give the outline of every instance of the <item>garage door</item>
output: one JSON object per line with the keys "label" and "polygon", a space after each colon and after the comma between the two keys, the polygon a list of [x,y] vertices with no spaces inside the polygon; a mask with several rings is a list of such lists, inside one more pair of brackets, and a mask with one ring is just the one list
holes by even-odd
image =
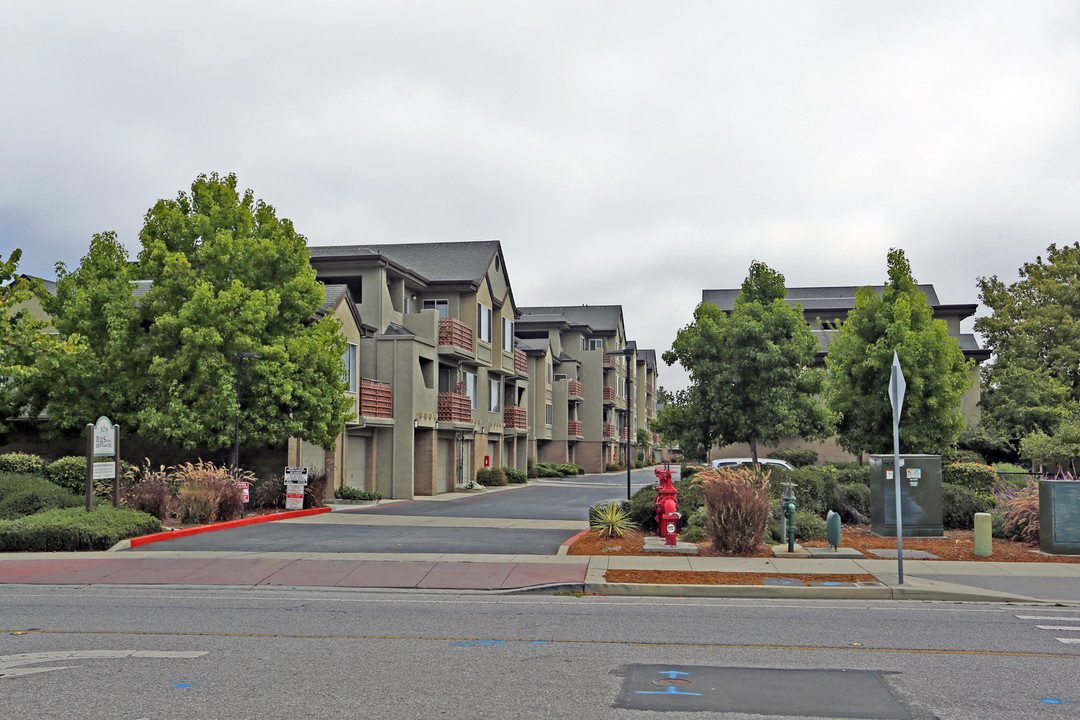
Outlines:
{"label": "garage door", "polygon": [[453,440],[440,438],[438,442],[437,472],[436,493],[448,492],[453,489],[454,480],[453,455]]}
{"label": "garage door", "polygon": [[366,449],[367,437],[348,436],[346,448],[346,471],[345,484],[350,487],[365,489]]}

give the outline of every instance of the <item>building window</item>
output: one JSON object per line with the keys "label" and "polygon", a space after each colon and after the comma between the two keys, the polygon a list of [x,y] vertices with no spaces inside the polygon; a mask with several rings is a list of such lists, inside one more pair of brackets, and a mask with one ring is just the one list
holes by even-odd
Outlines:
{"label": "building window", "polygon": [[490,344],[492,339],[492,329],[491,325],[492,319],[492,313],[491,309],[478,302],[478,335],[479,339]]}
{"label": "building window", "polygon": [[589,350],[604,350],[603,339],[589,339]]}
{"label": "building window", "polygon": [[357,345],[349,342],[343,355],[343,360],[345,367],[345,372],[343,377],[343,381],[346,385],[349,392],[357,393],[357,377],[358,373],[357,360]]}
{"label": "building window", "polygon": [[489,379],[489,411],[493,413],[498,413],[500,409],[500,398],[501,384],[499,380]]}
{"label": "building window", "polygon": [[551,426],[553,423],[553,405],[549,403],[545,405],[545,421],[547,426]]}
{"label": "building window", "polygon": [[546,362],[546,384],[549,385],[553,384],[553,366],[551,362]]}
{"label": "building window", "polygon": [[440,319],[449,317],[448,300],[442,299],[429,300],[425,299],[423,302],[423,309],[433,309],[437,310]]}
{"label": "building window", "polygon": [[509,352],[513,352],[514,332],[514,323],[507,318],[503,318],[503,350]]}
{"label": "building window", "polygon": [[403,314],[411,314],[411,300],[410,296],[406,295],[403,301]]}
{"label": "building window", "polygon": [[477,394],[477,377],[476,373],[466,371],[462,371],[465,379],[465,393],[470,399],[470,405],[472,409],[478,409]]}

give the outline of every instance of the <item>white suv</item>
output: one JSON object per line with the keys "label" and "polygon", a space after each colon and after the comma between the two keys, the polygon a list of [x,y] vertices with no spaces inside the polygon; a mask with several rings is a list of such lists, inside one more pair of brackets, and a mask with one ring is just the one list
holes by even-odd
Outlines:
{"label": "white suv", "polygon": [[[743,465],[753,465],[753,458],[724,458],[711,461],[714,469],[722,467],[727,467]],[[767,458],[759,458],[757,462],[761,465],[773,465],[782,467],[790,470],[794,470],[793,466],[787,462],[779,459]]]}

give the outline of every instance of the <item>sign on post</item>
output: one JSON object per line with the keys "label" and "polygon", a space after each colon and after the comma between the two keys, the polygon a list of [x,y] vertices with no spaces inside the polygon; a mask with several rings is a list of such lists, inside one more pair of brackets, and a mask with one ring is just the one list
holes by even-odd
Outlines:
{"label": "sign on post", "polygon": [[93,425],[87,425],[87,463],[86,486],[86,510],[91,510],[94,481],[113,479],[113,504],[118,507],[119,499],[118,470],[119,460],[119,426],[114,426],[107,417],[101,415]]}
{"label": "sign on post", "polygon": [[906,384],[897,354],[894,350],[894,356],[891,371],[889,391],[889,396],[893,414],[894,471],[896,514],[897,551],[898,567],[898,584],[903,584],[903,532],[901,492],[901,465],[899,449],[899,420],[906,390]]}
{"label": "sign on post", "polygon": [[303,510],[304,494],[305,488],[308,482],[308,467],[286,467],[285,472],[286,504],[286,510]]}

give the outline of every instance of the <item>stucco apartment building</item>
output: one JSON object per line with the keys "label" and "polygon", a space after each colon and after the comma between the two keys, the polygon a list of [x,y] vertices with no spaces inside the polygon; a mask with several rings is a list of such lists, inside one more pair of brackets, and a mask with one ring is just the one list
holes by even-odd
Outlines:
{"label": "stucco apartment building", "polygon": [[[581,306],[521,307],[516,331],[520,348],[528,355],[534,383],[530,411],[533,417],[545,419],[535,423],[530,438],[530,454],[543,462],[578,463],[591,472],[602,472],[609,463],[625,462],[625,446],[628,432],[632,445],[642,440],[651,442],[653,437],[638,439],[638,432],[656,413],[657,373],[655,351],[637,349],[636,344],[627,339],[622,309],[619,305]],[[630,415],[627,419],[627,381],[629,377]]]}
{"label": "stucco apartment building", "polygon": [[295,440],[290,447],[290,462],[315,468],[324,467],[343,484],[379,491],[384,497],[404,498],[450,491],[485,465],[526,469],[529,420],[525,406],[529,385],[527,355],[514,347],[516,308],[499,242],[465,242],[311,247],[311,261],[319,280],[331,287],[345,287],[362,326],[370,326],[374,332],[348,337],[347,374],[356,378],[358,420],[349,424],[334,453]]}
{"label": "stucco apartment building", "polygon": [[[790,305],[800,305],[807,323],[820,341],[815,363],[820,367],[824,367],[829,345],[839,326],[855,306],[855,297],[858,286],[831,286],[827,287],[788,287],[786,301]],[[933,284],[921,284],[917,288],[924,293],[936,319],[944,319],[950,336],[956,338],[965,358],[975,360],[971,387],[962,399],[961,408],[964,417],[972,422],[978,422],[980,389],[979,376],[981,363],[989,359],[991,351],[982,349],[973,333],[961,333],[961,321],[974,315],[978,308],[978,304],[941,304]],[[819,444],[804,442],[796,438],[788,438],[781,442],[780,447],[812,447],[817,450],[821,461],[855,460],[831,439]],[[726,289],[702,290],[702,302],[712,303],[730,314],[741,289]],[[735,444],[720,448],[714,448],[711,457],[746,457],[750,453],[746,444]],[[883,293],[884,285],[869,286],[879,295]],[[766,454],[773,448],[765,448],[758,451]]]}

